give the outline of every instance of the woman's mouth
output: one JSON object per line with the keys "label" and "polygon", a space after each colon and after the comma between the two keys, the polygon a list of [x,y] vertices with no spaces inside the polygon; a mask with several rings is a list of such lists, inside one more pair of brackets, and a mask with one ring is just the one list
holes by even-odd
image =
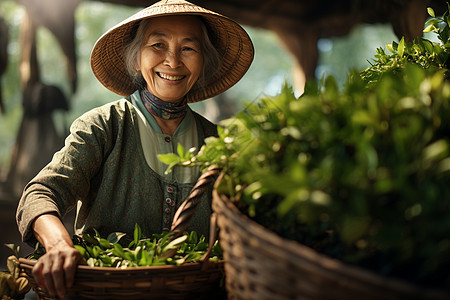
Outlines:
{"label": "woman's mouth", "polygon": [[157,72],[156,73],[160,78],[165,79],[171,81],[177,81],[181,80],[186,77],[183,75],[173,75]]}

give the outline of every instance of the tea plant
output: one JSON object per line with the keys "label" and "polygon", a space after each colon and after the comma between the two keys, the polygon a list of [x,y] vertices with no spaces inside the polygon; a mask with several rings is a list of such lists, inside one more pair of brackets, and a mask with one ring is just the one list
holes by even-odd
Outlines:
{"label": "tea plant", "polygon": [[385,47],[391,54],[386,53],[383,48],[377,48],[374,63],[371,67],[361,73],[361,77],[369,83],[376,82],[380,79],[384,72],[391,71],[396,71],[404,68],[406,63],[413,63],[419,65],[431,75],[438,70],[443,70],[447,79],[450,77],[449,71],[450,65],[450,18],[449,14],[450,8],[450,4],[446,3],[449,9],[442,17],[437,17],[433,9],[428,7],[428,13],[431,17],[426,23],[427,26],[423,32],[434,32],[440,41],[439,44],[418,36],[417,39],[411,43],[406,43],[403,37],[399,43],[393,42]]}

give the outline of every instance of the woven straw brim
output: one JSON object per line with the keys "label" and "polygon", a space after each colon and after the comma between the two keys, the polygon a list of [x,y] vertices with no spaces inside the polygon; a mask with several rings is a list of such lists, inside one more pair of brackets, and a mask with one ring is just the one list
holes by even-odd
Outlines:
{"label": "woven straw brim", "polygon": [[179,1],[172,3],[165,1],[154,4],[139,12],[112,28],[101,37],[96,43],[91,54],[91,65],[93,72],[99,81],[108,89],[120,95],[127,96],[135,91],[135,86],[125,67],[123,49],[132,39],[140,21],[149,18],[172,15],[194,15],[201,16],[207,23],[208,28],[214,36],[212,40],[222,59],[221,66],[213,76],[206,74],[206,82],[203,89],[192,89],[187,95],[188,102],[192,103],[213,97],[224,92],[238,82],[247,71],[251,64],[254,54],[253,44],[245,30],[233,20],[221,15],[185,1]]}

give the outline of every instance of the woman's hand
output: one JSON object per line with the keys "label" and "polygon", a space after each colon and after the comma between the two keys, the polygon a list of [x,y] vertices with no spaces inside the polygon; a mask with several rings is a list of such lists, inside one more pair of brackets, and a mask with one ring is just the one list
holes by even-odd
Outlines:
{"label": "woman's hand", "polygon": [[46,254],[41,257],[33,268],[32,273],[34,278],[39,286],[44,289],[53,297],[57,296],[61,298],[65,295],[68,289],[73,286],[75,272],[78,264],[83,261],[83,257],[79,251],[74,248],[71,238],[58,216],[54,214],[45,214],[38,217],[33,224],[33,230],[35,235],[38,240],[46,249]]}
{"label": "woman's hand", "polygon": [[39,286],[44,289],[53,297],[57,296],[61,298],[65,295],[68,289],[72,287],[77,266],[83,259],[83,258],[79,251],[75,249],[72,245],[68,245],[63,241],[50,249],[49,249],[45,255],[41,257],[33,268],[32,273],[34,278]]}

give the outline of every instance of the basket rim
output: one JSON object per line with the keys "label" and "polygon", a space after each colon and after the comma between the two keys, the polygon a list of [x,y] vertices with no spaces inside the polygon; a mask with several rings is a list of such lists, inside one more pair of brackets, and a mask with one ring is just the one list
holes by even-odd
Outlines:
{"label": "basket rim", "polygon": [[[85,265],[77,265],[77,272],[102,273],[127,274],[132,273],[140,273],[145,272],[150,273],[155,272],[178,272],[181,270],[192,270],[201,269],[205,270],[217,268],[222,268],[225,260],[221,260],[217,262],[206,261],[202,262],[191,262],[178,265],[147,266],[131,267],[122,269],[113,267],[93,267]],[[19,266],[22,268],[33,268],[37,261],[24,258],[19,258]]]}
{"label": "basket rim", "polygon": [[[278,249],[282,248],[287,252],[291,260],[297,260],[297,263],[308,264],[310,268],[324,276],[333,277],[346,278],[365,285],[369,284],[373,287],[378,289],[399,291],[424,296],[436,297],[446,299],[450,298],[450,292],[444,289],[419,286],[397,277],[384,276],[373,271],[354,265],[349,264],[321,253],[311,248],[296,241],[284,238],[266,228],[260,224],[252,220],[238,209],[228,196],[221,194],[215,188],[213,191],[213,209],[222,206],[229,210],[234,215],[234,219],[240,219],[236,224],[243,231],[251,231],[253,238],[268,241],[276,246],[259,250],[281,257]],[[217,179],[216,184],[221,180],[222,175]],[[216,210],[215,211],[218,215],[222,214]]]}

